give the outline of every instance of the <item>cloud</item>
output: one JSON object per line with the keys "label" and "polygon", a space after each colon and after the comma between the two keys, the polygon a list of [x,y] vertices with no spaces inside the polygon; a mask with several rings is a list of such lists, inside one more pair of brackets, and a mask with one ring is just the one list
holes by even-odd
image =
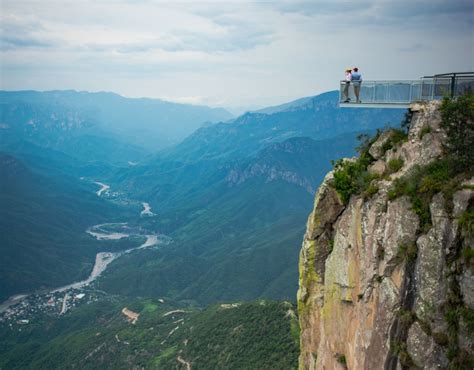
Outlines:
{"label": "cloud", "polygon": [[350,17],[356,15],[370,7],[373,1],[338,1],[336,0],[332,1],[329,0],[325,1],[284,1],[272,3],[268,3],[267,5],[274,8],[283,13],[299,13],[308,16],[317,15],[338,15]]}
{"label": "cloud", "polygon": [[216,1],[198,2],[187,0],[177,2],[146,0],[1,0],[0,25],[1,89],[52,89],[109,90],[132,96],[170,97],[173,101],[204,102],[221,105],[271,105],[336,88],[342,70],[348,65],[358,64],[363,70],[364,78],[403,79],[453,70],[471,69],[474,56],[472,40],[474,18],[471,1],[449,0],[362,0],[358,2],[337,0],[287,1]]}
{"label": "cloud", "polygon": [[402,52],[409,53],[413,53],[418,52],[422,50],[427,48],[427,46],[421,43],[417,43],[413,44],[399,48],[398,50]]}
{"label": "cloud", "polygon": [[32,47],[48,47],[52,46],[52,42],[43,38],[40,33],[44,30],[41,23],[31,17],[25,17],[25,18],[14,15],[7,15],[3,16],[0,23],[0,49],[4,50],[9,49]]}
{"label": "cloud", "polygon": [[359,27],[364,25],[368,27],[382,27],[389,28],[404,25],[421,28],[426,27],[432,28],[437,27],[443,27],[446,32],[451,32],[453,28],[457,29],[466,25],[472,27],[474,20],[474,2],[470,0],[400,0],[396,1],[390,0],[368,0],[356,1],[338,0],[294,1],[287,0],[265,4],[283,13],[292,13],[299,14],[316,19],[336,22],[342,27]]}
{"label": "cloud", "polygon": [[[115,50],[121,53],[138,53],[154,50],[161,50],[173,52],[186,51],[218,52],[251,49],[257,46],[271,43],[274,39],[274,31],[261,24],[246,20],[224,9],[212,12],[199,12],[193,5],[190,12],[185,5],[166,7],[161,2],[143,1],[128,1],[120,3],[115,12],[115,18],[100,20],[96,16],[106,11],[113,16],[113,9],[105,9],[104,5],[115,6],[116,2],[103,1],[94,3],[85,1],[87,5],[83,8],[71,3],[71,11],[76,13],[74,18],[70,18],[69,12],[62,8],[58,8],[58,3],[46,1],[46,8],[51,8],[45,14],[44,7],[33,6],[30,10],[23,7],[24,3],[20,0],[19,4],[7,1],[5,6],[10,16],[8,22],[2,19],[2,33],[5,45],[11,48],[37,47],[52,46],[61,42],[61,47],[79,50],[89,49],[93,51]],[[18,15],[30,11],[29,17],[39,19],[28,24]],[[123,22],[116,22],[119,18]],[[143,21],[137,23],[136,19]]]}
{"label": "cloud", "polygon": [[45,40],[40,40],[36,38],[30,37],[23,37],[7,36],[1,38],[0,43],[0,49],[4,50],[9,49],[14,49],[26,47],[36,47],[34,48],[43,47],[51,47],[53,44]]}
{"label": "cloud", "polygon": [[457,15],[460,19],[473,21],[474,3],[470,0],[452,0],[448,1],[444,0],[434,0],[412,1],[405,0],[392,2],[388,1],[378,2],[375,3],[376,9],[387,18],[429,18],[433,16]]}
{"label": "cloud", "polygon": [[274,34],[272,32],[260,30],[255,30],[250,27],[245,28],[237,27],[226,27],[224,35],[205,36],[187,31],[179,31],[175,33],[178,41],[174,47],[164,47],[163,50],[173,51],[184,50],[212,52],[244,50],[251,49],[260,45],[270,44],[274,38]]}

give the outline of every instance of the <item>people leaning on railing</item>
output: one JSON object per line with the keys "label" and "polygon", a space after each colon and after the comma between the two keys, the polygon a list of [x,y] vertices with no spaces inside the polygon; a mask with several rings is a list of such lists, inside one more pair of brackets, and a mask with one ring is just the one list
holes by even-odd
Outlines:
{"label": "people leaning on railing", "polygon": [[360,89],[362,81],[362,76],[357,67],[351,68],[346,68],[345,73],[345,80],[341,82],[344,84],[343,91],[343,103],[350,103],[349,91],[351,81],[354,87],[354,94],[356,98],[356,103],[360,103]]}

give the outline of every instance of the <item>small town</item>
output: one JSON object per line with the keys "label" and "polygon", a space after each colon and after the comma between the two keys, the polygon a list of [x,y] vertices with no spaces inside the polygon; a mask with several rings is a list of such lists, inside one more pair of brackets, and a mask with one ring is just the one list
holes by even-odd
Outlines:
{"label": "small town", "polygon": [[14,303],[4,311],[0,313],[0,324],[4,323],[13,329],[17,329],[21,332],[21,327],[33,323],[36,317],[41,314],[46,314],[58,317],[65,314],[71,310],[82,305],[91,303],[99,300],[101,294],[90,288],[84,287],[77,289],[71,289],[64,291],[49,292],[42,294],[32,294],[19,300],[18,303]]}

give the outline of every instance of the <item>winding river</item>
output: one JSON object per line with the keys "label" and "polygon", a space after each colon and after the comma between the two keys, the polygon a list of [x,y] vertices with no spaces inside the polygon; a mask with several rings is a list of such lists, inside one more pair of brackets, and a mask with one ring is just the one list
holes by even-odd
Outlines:
{"label": "winding river", "polygon": [[[146,241],[137,247],[118,252],[97,252],[94,266],[91,273],[87,279],[80,281],[52,290],[51,292],[62,292],[71,289],[78,289],[87,286],[99,277],[106,269],[109,264],[122,255],[130,253],[133,251],[158,245],[160,242],[158,235],[150,234],[146,236]],[[104,233],[95,233],[88,230],[87,232],[91,235],[95,236],[98,240],[114,240],[131,236],[123,233],[112,233],[109,235],[104,236]],[[91,229],[102,227],[107,224],[93,226]],[[114,234],[122,236],[117,238]],[[125,223],[120,225],[126,225]]]}
{"label": "winding river", "polygon": [[[29,294],[19,294],[11,297],[0,304],[0,313],[5,312],[9,307],[18,303],[33,294],[42,294],[62,292],[72,289],[78,289],[87,286],[97,279],[106,269],[109,264],[118,258],[134,251],[152,247],[161,244],[166,244],[171,240],[163,235],[148,233],[140,228],[132,228],[125,222],[121,223],[107,223],[95,225],[87,229],[86,233],[98,240],[118,240],[137,236],[146,238],[142,244],[136,247],[121,251],[115,252],[100,252],[96,254],[95,261],[92,271],[87,279],[76,282],[57,288]],[[140,216],[150,216],[154,215],[148,202],[143,202],[143,211],[141,211]],[[93,182],[102,187],[95,193],[100,196],[109,190],[111,186],[98,182]]]}

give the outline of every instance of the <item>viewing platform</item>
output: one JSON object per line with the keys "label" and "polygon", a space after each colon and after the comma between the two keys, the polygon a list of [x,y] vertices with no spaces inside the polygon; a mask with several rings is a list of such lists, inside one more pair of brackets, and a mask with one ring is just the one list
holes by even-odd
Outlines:
{"label": "viewing platform", "polygon": [[[359,103],[357,100],[354,91],[357,82],[351,82],[348,87],[346,81],[340,81],[339,107],[344,108],[400,108],[407,109],[412,103],[429,100],[437,100],[447,97],[454,97],[462,95],[467,92],[474,92],[474,72],[462,72],[460,73],[449,73],[423,77],[418,80],[396,80],[376,81],[372,80],[366,81],[364,79],[360,85]],[[347,102],[346,91],[348,95],[349,100]]]}

